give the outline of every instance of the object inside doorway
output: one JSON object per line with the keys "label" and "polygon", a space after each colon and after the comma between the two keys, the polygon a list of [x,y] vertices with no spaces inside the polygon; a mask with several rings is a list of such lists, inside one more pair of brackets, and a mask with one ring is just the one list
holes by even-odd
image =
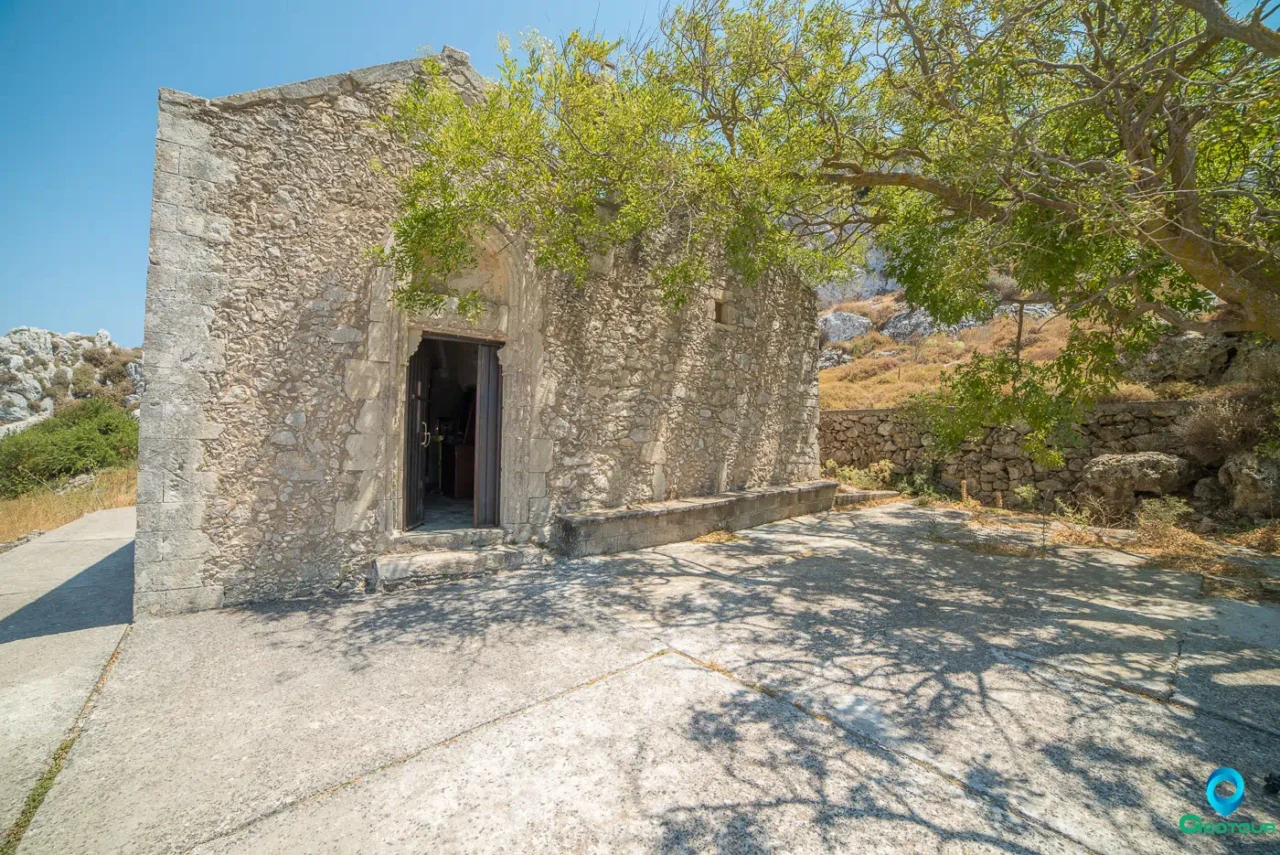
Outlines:
{"label": "object inside doorway", "polygon": [[[484,343],[424,337],[410,362],[408,370],[405,493],[405,529],[428,530],[453,529],[495,524],[496,519],[487,519],[476,503],[478,473],[484,468],[484,477],[493,481],[492,489],[496,494],[496,473],[477,463],[496,459],[496,429],[484,422],[495,418],[499,411],[485,412],[477,405],[493,397],[498,382],[496,375],[496,347]],[[488,455],[485,461],[478,461],[478,452]]]}

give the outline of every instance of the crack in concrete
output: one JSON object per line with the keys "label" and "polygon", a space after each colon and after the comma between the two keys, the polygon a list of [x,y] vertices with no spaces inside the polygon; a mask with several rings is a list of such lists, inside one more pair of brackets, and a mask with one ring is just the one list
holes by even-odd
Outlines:
{"label": "crack in concrete", "polygon": [[120,657],[126,640],[129,636],[132,624],[125,626],[113,651],[62,742],[56,748],[44,773],[25,798],[23,809],[0,843],[0,855],[13,855],[18,847],[63,768],[71,750],[81,734],[108,678]]}
{"label": "crack in concrete", "polygon": [[1060,674],[1108,686],[1132,695],[1163,704],[1177,703],[1171,700],[1172,691],[1158,691],[1133,683],[1101,676],[1069,666],[1055,664],[1031,655],[1012,650],[992,648],[993,655],[997,660],[1016,665],[1034,665],[1046,668]]}
{"label": "crack in concrete", "polygon": [[1168,681],[1169,687],[1167,700],[1171,701],[1174,697],[1176,693],[1176,683],[1178,676],[1180,666],[1180,662],[1184,646],[1185,640],[1180,632],[1177,638],[1177,646],[1172,669]]}
{"label": "crack in concrete", "polygon": [[[1273,737],[1280,738],[1280,730],[1271,728],[1211,710],[1177,696],[1173,688],[1159,692],[1134,684],[1112,679],[1069,667],[1055,664],[1015,651],[1002,651],[1003,655],[1021,662],[1045,668],[1067,676],[1104,685],[1147,700],[1248,729]],[[1172,686],[1180,659],[1183,641],[1179,640],[1178,651],[1174,674],[1169,681]]]}
{"label": "crack in concrete", "polygon": [[303,805],[317,801],[348,788],[370,777],[405,764],[431,751],[451,744],[469,735],[494,725],[517,717],[531,710],[545,706],[557,700],[624,673],[670,653],[674,652],[674,648],[665,648],[630,664],[605,672],[585,681],[464,729],[407,754],[392,759],[324,789],[300,797],[280,805],[267,812],[254,817],[226,831],[215,834],[199,841],[185,849],[184,853],[190,853],[212,842],[232,836],[272,817],[286,813]]}

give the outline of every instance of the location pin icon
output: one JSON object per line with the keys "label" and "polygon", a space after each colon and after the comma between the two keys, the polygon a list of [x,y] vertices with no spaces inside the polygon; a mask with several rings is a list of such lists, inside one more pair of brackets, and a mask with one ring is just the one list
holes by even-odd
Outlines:
{"label": "location pin icon", "polygon": [[[1244,781],[1240,773],[1231,767],[1222,767],[1213,772],[1208,780],[1206,788],[1206,797],[1209,804],[1221,817],[1227,817],[1237,809],[1243,800],[1245,788]],[[1216,792],[1216,788],[1221,784],[1229,782],[1234,785],[1234,793],[1229,796],[1219,796]]]}

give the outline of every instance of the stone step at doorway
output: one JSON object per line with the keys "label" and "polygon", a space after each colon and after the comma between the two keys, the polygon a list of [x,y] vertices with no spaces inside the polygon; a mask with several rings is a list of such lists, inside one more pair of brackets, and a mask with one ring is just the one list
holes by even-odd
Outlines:
{"label": "stone step at doorway", "polygon": [[394,590],[445,576],[478,574],[548,564],[553,561],[551,554],[541,547],[529,545],[478,545],[467,548],[449,549],[430,548],[420,551],[386,553],[374,561],[367,588],[370,592]]}
{"label": "stone step at doorway", "polygon": [[499,528],[458,528],[445,530],[409,531],[395,536],[392,541],[391,552],[399,553],[458,550],[479,547],[485,547],[501,545],[504,538],[504,531]]}

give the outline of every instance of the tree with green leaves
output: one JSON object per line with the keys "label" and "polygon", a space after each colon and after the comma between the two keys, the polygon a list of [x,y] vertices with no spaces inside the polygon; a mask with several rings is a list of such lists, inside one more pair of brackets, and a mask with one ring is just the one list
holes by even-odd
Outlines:
{"label": "tree with green leaves", "polygon": [[[594,257],[662,230],[673,249],[651,272],[654,287],[676,306],[727,263],[748,285],[773,270],[817,283],[849,271],[872,241],[887,253],[886,273],[903,283],[907,299],[945,323],[989,315],[1002,303],[1050,302],[1076,323],[1070,345],[1053,365],[1025,366],[1016,352],[972,363],[953,376],[946,402],[972,411],[985,402],[1009,418],[1027,421],[1041,440],[1114,380],[1123,349],[1141,347],[1169,328],[1247,332],[1280,339],[1280,58],[1266,0],[1241,18],[1212,0],[862,0],[838,2],[694,0],[665,14],[654,34],[629,42],[576,31],[557,43],[529,34],[518,51],[505,44],[501,73],[476,103],[464,103],[432,60],[385,120],[414,150],[390,257],[405,283],[396,296],[408,310],[436,308],[451,294],[448,277],[472,264],[480,233],[494,228],[520,239],[547,274],[586,279]],[[460,294],[463,309],[479,310],[477,295]]]}

